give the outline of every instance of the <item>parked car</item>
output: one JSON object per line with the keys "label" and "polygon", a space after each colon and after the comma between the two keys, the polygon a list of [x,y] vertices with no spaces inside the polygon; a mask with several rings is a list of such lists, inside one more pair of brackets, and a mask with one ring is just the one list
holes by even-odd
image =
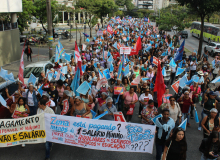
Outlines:
{"label": "parked car", "polygon": [[20,42],[25,42],[25,41],[27,37],[26,35],[20,35]]}
{"label": "parked car", "polygon": [[[8,89],[8,91],[10,96],[14,95],[15,91],[19,90],[18,89],[18,86],[17,81],[18,83],[17,79],[15,82],[11,81],[4,82],[0,84],[0,93],[2,97],[6,100],[8,106],[9,106],[13,103],[11,99],[7,98],[7,96],[5,90],[7,87]],[[11,112],[10,114],[9,109],[4,106],[3,107],[0,103],[0,119],[10,118],[11,116]]]}
{"label": "parked car", "polygon": [[186,31],[181,31],[176,34],[179,36],[181,36],[181,38],[188,38],[188,32]]}
{"label": "parked car", "polygon": [[205,51],[209,50],[207,51],[211,54],[209,55],[213,57],[217,54],[220,53],[220,43],[210,42],[212,43],[210,43],[206,45],[205,44],[204,51]]}
{"label": "parked car", "polygon": [[[67,63],[67,61],[63,55],[62,58],[60,60],[59,65],[62,66],[63,66],[64,63]],[[50,62],[54,65],[55,61],[55,55],[52,57],[51,58],[49,61]],[[73,53],[66,53],[72,57],[73,55],[74,57]]]}
{"label": "parked car", "polygon": [[[49,69],[53,68],[53,64],[49,61],[39,61],[41,62],[32,63],[28,65],[24,68],[24,84],[27,85],[28,85],[28,80],[31,74],[32,73],[37,79],[36,83],[38,80],[38,79],[40,76],[42,70],[45,71],[46,74],[47,69],[51,70]],[[35,83],[34,85],[36,85]]]}

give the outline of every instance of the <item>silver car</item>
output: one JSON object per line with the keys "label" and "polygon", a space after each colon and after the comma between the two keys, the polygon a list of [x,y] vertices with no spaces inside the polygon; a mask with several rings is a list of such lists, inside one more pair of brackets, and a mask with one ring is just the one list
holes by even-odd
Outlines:
{"label": "silver car", "polygon": [[220,43],[212,42],[210,43],[206,45],[205,44],[204,50],[209,52],[211,54],[209,55],[213,57],[218,53],[220,53]]}

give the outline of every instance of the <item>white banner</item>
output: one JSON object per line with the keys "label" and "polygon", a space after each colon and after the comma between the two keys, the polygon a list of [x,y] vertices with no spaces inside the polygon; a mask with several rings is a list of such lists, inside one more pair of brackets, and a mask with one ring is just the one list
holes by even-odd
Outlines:
{"label": "white banner", "polygon": [[97,36],[103,36],[103,31],[97,31]]}
{"label": "white banner", "polygon": [[131,50],[131,48],[129,47],[120,47],[120,54],[130,54]]}
{"label": "white banner", "polygon": [[47,138],[46,136],[47,141],[68,145],[80,147],[84,148],[101,150],[110,151],[138,152],[151,153],[152,155],[153,149],[154,137],[156,127],[152,125],[141,124],[133,123],[120,122],[116,121],[96,120],[66,116],[57,115],[49,114],[45,114],[45,118],[46,132]]}
{"label": "white banner", "polygon": [[43,113],[38,115],[26,117],[25,118],[13,119],[0,119],[0,147],[6,147],[24,144],[44,143],[45,141],[46,143],[45,123],[44,119],[44,115]]}

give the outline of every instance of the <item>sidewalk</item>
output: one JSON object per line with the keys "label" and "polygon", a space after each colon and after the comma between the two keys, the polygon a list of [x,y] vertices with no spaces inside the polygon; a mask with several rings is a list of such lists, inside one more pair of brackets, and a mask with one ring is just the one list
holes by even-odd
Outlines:
{"label": "sidewalk", "polygon": [[[20,65],[20,60],[16,60],[18,61],[15,61],[11,63],[7,64],[1,67],[4,68],[2,69],[8,70],[8,74],[10,74],[12,72],[14,76],[15,79],[17,79]],[[41,55],[38,56],[38,54],[32,54],[32,62],[31,61],[27,61],[27,58],[25,54],[24,55],[24,66],[26,66],[32,63],[39,62],[38,61],[39,58],[39,61],[45,61],[49,60],[49,56]],[[4,82],[5,81],[1,78],[0,77],[0,82]]]}

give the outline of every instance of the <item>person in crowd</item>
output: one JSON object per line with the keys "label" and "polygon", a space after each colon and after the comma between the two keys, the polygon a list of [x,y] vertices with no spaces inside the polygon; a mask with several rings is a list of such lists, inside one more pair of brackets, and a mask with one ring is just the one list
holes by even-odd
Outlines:
{"label": "person in crowd", "polygon": [[150,90],[148,86],[147,88],[146,88],[144,93],[140,95],[139,100],[140,104],[139,109],[139,117],[138,115],[139,119],[141,117],[141,113],[144,107],[145,107],[149,105],[149,100],[153,100],[153,98],[151,94],[150,95]]}
{"label": "person in crowd", "polygon": [[55,86],[54,87],[54,82],[50,82],[49,84],[49,88],[44,88],[44,86],[42,86],[42,89],[48,93],[50,97],[51,100],[55,102],[55,106],[57,106],[58,96],[58,92]]}
{"label": "person in crowd", "polygon": [[101,94],[101,98],[97,98],[99,106],[98,111],[105,103],[106,105],[106,100],[108,96],[109,95],[105,92],[102,92]]}
{"label": "person in crowd", "polygon": [[58,100],[59,99],[63,97],[63,93],[65,89],[64,84],[63,86],[63,81],[62,80],[58,80],[57,83],[56,89],[58,92],[58,98],[59,96]]}
{"label": "person in crowd", "polygon": [[153,125],[154,123],[152,120],[152,118],[156,117],[154,116],[158,114],[157,108],[154,106],[154,101],[150,99],[148,102],[148,105],[145,107],[143,109],[141,113],[142,119],[142,124],[146,124]]}
{"label": "person in crowd", "polygon": [[33,53],[32,48],[31,50],[30,45],[28,45],[24,52],[27,56],[27,61],[29,61],[29,57],[31,62],[32,62],[32,56],[31,56]]}
{"label": "person in crowd", "polygon": [[124,86],[126,91],[129,91],[130,89],[130,85],[129,81],[127,77],[124,77],[122,80],[122,82]]}
{"label": "person in crowd", "polygon": [[123,94],[124,104],[124,109],[123,107],[125,118],[126,116],[126,121],[129,122],[130,122],[132,117],[135,105],[135,104],[138,100],[138,96],[137,95],[134,91],[134,87],[132,86],[129,91],[128,91]]}
{"label": "person in crowd", "polygon": [[203,118],[202,122],[201,123],[202,129],[203,127],[203,132],[204,138],[207,138],[214,129],[217,129],[218,132],[220,132],[220,127],[219,129],[220,123],[220,118],[216,115],[218,114],[218,110],[214,108],[213,107],[210,111],[210,115]]}
{"label": "person in crowd", "polygon": [[[63,97],[59,99],[58,105],[60,106],[61,112],[63,114],[67,115],[71,115],[71,110],[74,105],[74,101],[72,97],[71,99],[71,94],[68,90],[64,90],[63,95]],[[69,103],[64,103],[65,101],[66,99],[68,102]],[[68,105],[69,106],[64,106],[64,105]]]}
{"label": "person in crowd", "polygon": [[49,94],[45,92],[45,93],[42,94],[42,99],[45,99],[47,101],[46,105],[51,108],[52,108],[55,113],[56,109],[56,106],[54,101],[50,99],[50,95]]}
{"label": "person in crowd", "polygon": [[66,91],[67,89],[70,93],[71,95],[71,99],[72,97],[74,100],[75,95],[76,94],[72,91],[70,86],[68,84],[65,89]]}
{"label": "person in crowd", "polygon": [[54,67],[53,67],[55,71],[59,71],[57,70],[61,69],[61,64],[60,66],[58,62],[55,62],[55,63]]}
{"label": "person in crowd", "polygon": [[201,144],[199,148],[199,151],[202,152],[201,160],[217,160],[219,156],[220,148],[219,133],[217,131],[213,131],[210,135],[209,137],[203,139]]}
{"label": "person in crowd", "polygon": [[23,96],[21,94],[20,91],[20,90],[15,91],[13,96],[12,94],[10,97],[9,92],[7,87],[5,90],[7,98],[11,99],[13,103],[17,103],[18,99]]}
{"label": "person in crowd", "polygon": [[101,119],[105,120],[109,120],[114,121],[114,112],[117,112],[117,108],[113,105],[113,99],[110,97],[109,96],[106,100],[106,104],[102,105],[102,106],[99,111],[99,114],[101,114],[107,111],[108,113],[104,115]]}
{"label": "person in crowd", "polygon": [[[198,100],[200,93],[201,95],[201,89],[198,85],[198,83],[194,82],[194,84],[190,86],[190,89],[192,93],[192,99],[194,104],[198,103],[199,102],[199,98]],[[191,118],[192,119],[194,119],[194,113],[193,112],[194,108],[195,107],[191,106],[191,112],[190,110]]]}
{"label": "person in crowd", "polygon": [[[120,94],[119,101],[118,99],[117,107],[118,109],[117,108],[118,111],[122,111],[122,104],[123,104],[122,100],[122,96],[120,92],[120,90],[118,90],[118,87],[123,88],[124,88],[124,86],[121,82],[121,80],[122,79],[118,78],[116,84],[112,86],[111,91],[113,94],[113,99],[115,106],[118,98],[119,93]],[[117,92],[115,92],[116,90],[117,89]]]}
{"label": "person in crowd", "polygon": [[170,138],[166,141],[162,157],[161,159],[164,160],[186,160],[187,143],[186,140],[185,136],[185,132],[183,128],[178,127],[174,132]]}
{"label": "person in crowd", "polygon": [[168,139],[173,131],[174,127],[175,127],[175,123],[173,119],[171,118],[170,117],[169,109],[166,108],[162,110],[162,117],[156,119],[155,126],[156,124],[156,135],[155,139],[156,147],[156,160],[161,160],[161,156],[163,152],[165,145],[167,139],[168,141]]}
{"label": "person in crowd", "polygon": [[38,83],[41,84],[45,83],[44,82],[44,78],[47,76],[45,76],[45,72],[46,71],[42,70],[40,75],[38,79]]}

